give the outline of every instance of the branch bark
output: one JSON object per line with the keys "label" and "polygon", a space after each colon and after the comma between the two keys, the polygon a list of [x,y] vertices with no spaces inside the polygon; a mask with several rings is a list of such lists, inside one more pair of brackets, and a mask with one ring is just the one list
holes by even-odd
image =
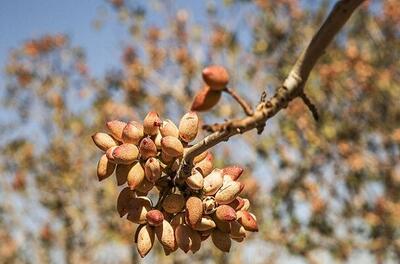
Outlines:
{"label": "branch bark", "polygon": [[221,142],[226,141],[231,137],[237,134],[241,134],[257,127],[261,131],[267,121],[282,109],[287,107],[288,103],[297,97],[301,96],[304,92],[303,90],[310,73],[319,57],[323,54],[326,48],[335,36],[344,25],[358,6],[366,0],[342,0],[337,2],[321,27],[314,36],[309,44],[297,60],[291,70],[288,76],[277,90],[274,96],[266,102],[261,102],[257,107],[253,115],[240,119],[229,121],[219,126],[219,130],[209,135],[188,149],[183,158],[177,177],[177,181],[181,182],[189,176],[193,167],[192,160],[198,155]]}

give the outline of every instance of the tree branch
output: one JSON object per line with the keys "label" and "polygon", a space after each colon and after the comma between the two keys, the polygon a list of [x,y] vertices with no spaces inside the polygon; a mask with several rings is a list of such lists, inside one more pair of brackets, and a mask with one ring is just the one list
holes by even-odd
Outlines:
{"label": "tree branch", "polygon": [[328,45],[350,17],[354,11],[364,0],[342,0],[337,2],[327,18],[317,33],[316,33],[307,47],[302,53],[298,59],[287,77],[271,99],[266,102],[260,102],[253,115],[240,119],[232,120],[220,125],[220,130],[211,134],[190,148],[183,157],[182,163],[177,176],[177,181],[182,181],[188,177],[191,173],[193,166],[192,162],[195,157],[208,149],[223,141],[227,141],[232,136],[257,128],[264,127],[266,122],[279,111],[287,106],[290,101],[304,94],[303,89],[311,71],[319,57],[322,55]]}
{"label": "tree branch", "polygon": [[240,96],[236,91],[230,88],[226,87],[223,91],[227,93],[233,97],[240,105],[243,109],[246,115],[249,116],[253,115],[253,110],[251,106],[241,97]]}

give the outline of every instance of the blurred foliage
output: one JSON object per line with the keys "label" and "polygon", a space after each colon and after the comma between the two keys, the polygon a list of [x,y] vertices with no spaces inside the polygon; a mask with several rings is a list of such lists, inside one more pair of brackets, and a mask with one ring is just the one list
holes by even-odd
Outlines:
{"label": "blurred foliage", "polygon": [[[296,58],[325,18],[331,6],[331,1],[318,1],[318,6],[295,0],[203,2],[204,15],[197,17],[195,11],[181,9],[169,1],[135,1],[111,0],[109,4],[131,37],[121,54],[121,66],[99,77],[92,76],[85,59],[85,52],[64,35],[46,35],[26,42],[11,52],[5,68],[6,88],[1,99],[1,111],[9,117],[0,126],[1,143],[0,212],[0,259],[5,263],[38,263],[55,262],[78,263],[135,263],[139,261],[132,246],[133,224],[118,218],[115,203],[118,192],[112,179],[100,186],[96,182],[95,165],[99,155],[89,139],[109,119],[138,120],[150,109],[175,119],[188,109],[194,92],[200,88],[200,71],[207,64],[221,64],[228,68],[232,77],[231,85],[256,105],[263,90],[270,95],[287,74]],[[319,251],[328,252],[331,258],[344,261],[358,250],[370,253],[377,262],[400,258],[400,53],[400,3],[395,0],[366,2],[355,14],[316,66],[306,87],[306,92],[320,110],[321,119],[317,124],[299,99],[289,104],[288,109],[269,122],[262,136],[250,133],[215,148],[220,165],[231,163],[244,143],[249,149],[245,161],[247,168],[246,196],[252,197],[252,204],[261,225],[259,233],[253,237],[259,244],[236,244],[232,254],[223,255],[206,246],[194,256],[176,253],[168,258],[154,252],[148,260],[179,263],[212,260],[217,263],[232,262],[272,263],[284,255],[274,252],[299,256],[313,264]],[[203,115],[203,122],[212,122],[242,115],[241,110],[231,99],[225,98],[212,112]],[[253,247],[262,251],[265,246],[274,248],[270,255],[260,254],[259,259],[247,258]],[[160,23],[151,23],[155,14],[159,15]]]}

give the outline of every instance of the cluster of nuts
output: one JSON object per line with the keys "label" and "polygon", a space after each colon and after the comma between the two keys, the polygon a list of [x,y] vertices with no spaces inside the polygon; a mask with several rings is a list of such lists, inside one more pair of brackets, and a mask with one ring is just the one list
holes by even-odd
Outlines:
{"label": "cluster of nuts", "polygon": [[[195,252],[200,249],[201,242],[206,240],[210,235],[215,246],[224,252],[229,252],[231,245],[231,239],[239,242],[243,241],[248,231],[253,232],[258,231],[257,222],[255,216],[247,211],[250,205],[249,200],[239,197],[244,185],[237,181],[243,172],[242,168],[235,166],[226,167],[222,169],[213,168],[213,156],[207,150],[194,158],[191,175],[182,181],[176,181],[177,175],[182,162],[182,158],[189,147],[191,142],[196,138],[199,127],[199,118],[195,112],[189,112],[184,115],[177,126],[170,120],[162,121],[156,112],[149,112],[145,118],[142,124],[133,120],[127,123],[116,120],[107,123],[109,133],[95,133],[92,137],[95,144],[105,152],[99,160],[97,168],[97,174],[100,181],[108,177],[115,171],[118,185],[127,185],[118,196],[117,209],[121,217],[127,215],[127,219],[139,225],[136,232],[135,237],[139,254],[143,257],[147,255],[153,246],[156,236],[160,242],[167,256],[179,248],[186,253],[190,251]],[[150,196],[158,191],[158,201],[154,206]],[[210,82],[210,77],[204,79]]]}

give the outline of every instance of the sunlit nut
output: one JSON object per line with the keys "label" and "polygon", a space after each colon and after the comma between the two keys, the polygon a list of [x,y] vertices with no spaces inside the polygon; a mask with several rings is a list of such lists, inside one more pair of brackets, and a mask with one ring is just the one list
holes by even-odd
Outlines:
{"label": "sunlit nut", "polygon": [[129,143],[137,145],[143,137],[144,135],[144,130],[143,125],[138,122],[134,121],[130,121],[124,128],[123,130],[122,137],[122,141],[125,143]]}
{"label": "sunlit nut", "polygon": [[97,172],[98,180],[101,181],[112,175],[116,166],[114,163],[109,162],[109,161],[105,154],[103,154],[99,160],[97,167]]}
{"label": "sunlit nut", "polygon": [[138,193],[144,193],[142,194],[147,195],[150,190],[154,187],[154,183],[148,181],[146,177],[144,177],[142,181],[140,183],[135,189]]}
{"label": "sunlit nut", "polygon": [[199,123],[199,119],[196,113],[191,111],[185,114],[180,121],[179,126],[179,135],[182,140],[186,142],[190,142],[194,140],[196,138],[198,131]]}
{"label": "sunlit nut", "polygon": [[143,180],[144,178],[144,170],[142,166],[139,162],[136,162],[130,169],[128,173],[127,180],[128,185],[131,189],[132,190],[136,189]]}
{"label": "sunlit nut", "polygon": [[239,210],[246,211],[249,209],[250,205],[250,201],[248,199],[244,198],[243,201],[244,204],[243,207]]}
{"label": "sunlit nut", "polygon": [[231,247],[231,240],[229,234],[223,232],[217,229],[216,229],[211,233],[211,237],[214,244],[217,248],[224,252],[229,252]]}
{"label": "sunlit nut", "polygon": [[229,175],[230,178],[235,181],[242,175],[243,171],[243,169],[241,167],[237,166],[231,166],[223,168],[223,174],[225,175]]}
{"label": "sunlit nut", "polygon": [[106,151],[110,148],[116,146],[118,146],[118,142],[111,136],[110,135],[105,133],[98,132],[92,135],[92,139],[96,146],[101,149],[101,150]]}
{"label": "sunlit nut", "polygon": [[193,159],[193,164],[196,164],[205,159],[209,153],[208,151],[204,151]]}
{"label": "sunlit nut", "polygon": [[246,237],[246,231],[244,227],[237,221],[235,220],[236,221],[231,221],[230,224],[231,229],[230,232],[230,237],[233,238],[242,238]]}
{"label": "sunlit nut", "polygon": [[157,150],[161,150],[161,142],[162,136],[160,132],[158,132],[156,136],[154,138],[154,142],[156,146]]}
{"label": "sunlit nut", "polygon": [[145,160],[151,157],[155,157],[157,154],[157,148],[155,144],[150,138],[146,137],[141,140],[139,147],[140,157],[144,160]]}
{"label": "sunlit nut", "polygon": [[193,190],[199,190],[203,188],[204,181],[203,176],[199,170],[195,169],[194,169],[192,173],[185,181],[188,186]]}
{"label": "sunlit nut", "polygon": [[211,172],[213,169],[213,155],[210,153],[208,153],[206,157],[195,165],[196,168],[200,169],[201,172],[204,177],[211,173]]}
{"label": "sunlit nut", "polygon": [[154,231],[152,227],[148,225],[146,225],[141,228],[138,233],[137,242],[137,249],[139,254],[142,258],[146,256],[149,253],[153,246],[154,242],[154,238],[155,236]]}
{"label": "sunlit nut", "polygon": [[155,232],[157,236],[158,239],[164,248],[168,248],[167,249],[172,252],[176,249],[176,243],[174,231],[170,223],[165,220],[164,220],[160,226],[155,227]]}
{"label": "sunlit nut", "polygon": [[175,229],[180,225],[183,224],[185,224],[185,214],[186,213],[182,212],[177,214],[171,219],[170,223],[174,230]]}
{"label": "sunlit nut", "polygon": [[129,189],[131,188],[127,187],[120,192],[120,193],[117,200],[117,210],[120,216],[121,217],[122,217],[127,214],[131,204],[133,200],[136,196],[135,192]]}
{"label": "sunlit nut", "polygon": [[201,243],[201,238],[199,233],[185,225],[180,225],[176,228],[175,232],[175,236],[178,247],[181,248],[186,254],[189,250],[194,253],[198,251],[200,249]]}
{"label": "sunlit nut", "polygon": [[236,220],[236,214],[235,210],[231,207],[227,205],[219,205],[216,210],[215,215],[219,220],[224,221],[231,221]]}
{"label": "sunlit nut", "polygon": [[148,224],[152,226],[157,226],[161,225],[164,220],[164,216],[162,212],[156,209],[155,209],[148,211],[146,215],[146,219]]}
{"label": "sunlit nut", "polygon": [[163,137],[161,141],[161,148],[162,152],[166,154],[171,157],[175,157],[173,158],[179,157],[183,155],[183,146],[180,140],[177,138],[170,136],[166,136],[168,137]]}
{"label": "sunlit nut", "polygon": [[202,76],[205,83],[210,86],[212,90],[214,90],[219,91],[224,89],[228,83],[229,81],[229,75],[227,71],[224,67],[217,65],[213,65],[206,67],[202,72]]}
{"label": "sunlit nut", "polygon": [[127,219],[132,222],[138,224],[145,224],[147,220],[146,221],[146,216],[147,212],[151,210],[151,202],[147,197],[143,196],[139,196],[131,200],[129,205],[128,206],[128,214]]}
{"label": "sunlit nut", "polygon": [[221,97],[221,92],[212,90],[209,86],[205,85],[204,87],[197,92],[192,103],[191,107],[191,111],[207,111],[209,110],[217,104]]}
{"label": "sunlit nut", "polygon": [[125,143],[121,145],[117,147],[116,147],[112,153],[112,157],[114,158],[114,162],[118,164],[130,164],[137,160],[139,152],[138,148],[133,144]]}
{"label": "sunlit nut", "polygon": [[118,140],[118,141],[122,141],[122,138],[123,130],[127,124],[127,123],[118,120],[114,120],[106,123],[106,125],[108,129],[114,138]]}
{"label": "sunlit nut", "polygon": [[235,200],[234,199],[231,203],[227,204],[232,207],[235,211],[241,210],[241,207],[242,209],[245,203],[244,200],[240,197],[236,197]]}
{"label": "sunlit nut", "polygon": [[203,212],[206,214],[211,214],[215,212],[217,206],[215,201],[214,197],[210,196],[208,196],[203,199]]}
{"label": "sunlit nut", "polygon": [[157,135],[158,132],[162,122],[157,113],[153,111],[150,111],[146,116],[143,123],[144,130],[144,134],[152,136],[153,135]]}
{"label": "sunlit nut", "polygon": [[201,199],[197,197],[193,196],[192,196],[188,198],[186,202],[186,217],[189,225],[193,227],[196,224],[201,220],[203,212],[203,203]]}
{"label": "sunlit nut", "polygon": [[185,200],[183,196],[179,194],[171,194],[167,196],[166,197],[162,204],[163,209],[167,212],[170,213],[176,213],[181,212],[185,205]]}
{"label": "sunlit nut", "polygon": [[116,163],[115,159],[113,155],[114,150],[119,146],[112,146],[114,147],[110,147],[106,152],[106,156],[110,162],[115,163]]}
{"label": "sunlit nut", "polygon": [[161,170],[160,163],[158,159],[153,157],[150,157],[146,162],[144,166],[145,175],[148,181],[155,183],[161,176]]}
{"label": "sunlit nut", "polygon": [[237,220],[245,229],[245,230],[253,232],[258,232],[258,227],[256,219],[248,212],[246,211],[238,211],[237,214]]}
{"label": "sunlit nut", "polygon": [[218,169],[214,169],[209,175],[204,178],[204,184],[203,189],[205,194],[208,195],[214,195],[221,187],[223,183],[223,177],[222,170]]}
{"label": "sunlit nut", "polygon": [[222,221],[218,219],[215,214],[212,214],[212,218],[214,221],[216,225],[216,229],[217,228],[223,232],[228,233],[232,232],[231,231],[231,226],[229,221]]}
{"label": "sunlit nut", "polygon": [[215,223],[210,216],[206,215],[204,216],[202,216],[199,222],[196,223],[192,228],[197,231],[203,231],[212,229],[216,227],[216,225]]}
{"label": "sunlit nut", "polygon": [[179,136],[179,130],[177,127],[171,120],[167,119],[168,120],[163,121],[161,126],[160,128],[160,132],[162,136],[163,137],[170,136],[178,138]]}
{"label": "sunlit nut", "polygon": [[222,186],[215,195],[215,199],[218,204],[228,204],[232,202],[236,198],[243,188],[243,186],[241,183],[233,181],[226,181]]}

